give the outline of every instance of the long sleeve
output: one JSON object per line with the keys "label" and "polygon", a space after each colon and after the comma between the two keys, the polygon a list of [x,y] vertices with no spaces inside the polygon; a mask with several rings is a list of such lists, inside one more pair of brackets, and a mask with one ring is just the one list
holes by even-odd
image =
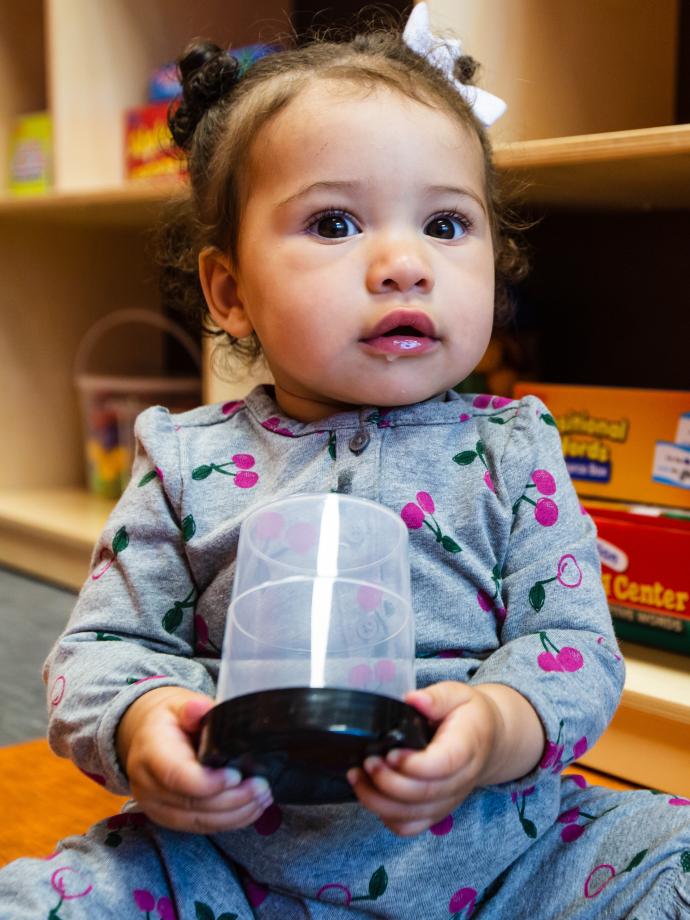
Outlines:
{"label": "long sleeve", "polygon": [[622,690],[625,669],[617,647],[602,585],[594,524],[581,506],[564,463],[559,434],[545,405],[532,396],[522,402],[510,437],[493,473],[497,492],[512,512],[512,526],[501,568],[501,588],[505,614],[499,646],[479,667],[471,683],[497,682],[514,688],[529,700],[542,721],[548,740],[540,767],[519,785],[533,783],[583,754],[597,740],[613,716]]}
{"label": "long sleeve", "polygon": [[137,448],[131,482],[113,512],[94,551],[91,570],[66,627],[44,666],[44,679],[48,687],[49,742],[57,754],[71,758],[79,768],[115,792],[127,793],[127,780],[116,758],[115,741],[117,726],[126,709],[146,691],[164,685],[176,685],[213,695],[215,683],[203,662],[194,657],[194,610],[198,592],[186,560],[185,543],[190,524],[179,518],[181,479],[176,434],[167,411],[157,408],[142,414],[136,425]]}

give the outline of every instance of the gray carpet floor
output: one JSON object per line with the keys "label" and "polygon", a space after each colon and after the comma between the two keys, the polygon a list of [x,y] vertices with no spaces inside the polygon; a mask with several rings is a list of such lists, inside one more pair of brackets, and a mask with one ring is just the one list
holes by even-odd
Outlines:
{"label": "gray carpet floor", "polygon": [[16,743],[45,736],[46,720],[45,690],[41,677],[41,669],[46,656],[63,627],[77,597],[73,593],[25,576],[0,568],[0,706],[0,746]]}

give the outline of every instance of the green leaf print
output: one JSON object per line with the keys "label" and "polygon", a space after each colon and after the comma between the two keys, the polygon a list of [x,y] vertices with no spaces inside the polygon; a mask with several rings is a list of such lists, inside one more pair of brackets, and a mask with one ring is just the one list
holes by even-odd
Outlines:
{"label": "green leaf print", "polygon": [[530,838],[535,839],[537,836],[537,830],[536,826],[532,820],[522,817],[520,819],[522,827],[524,831]]}
{"label": "green leaf print", "polygon": [[453,457],[453,461],[460,465],[469,465],[477,458],[478,454],[474,451],[468,450],[459,453]]}
{"label": "green leaf print", "polygon": [[121,637],[113,635],[98,631],[96,634],[96,641],[123,641]]}
{"label": "green leaf print", "polygon": [[117,555],[127,547],[129,543],[129,538],[125,526],[122,526],[116,533],[112,542],[112,548],[115,555]]}
{"label": "green leaf print", "polygon": [[488,418],[488,422],[498,425],[504,425],[506,422],[506,420],[500,417],[496,416],[492,416]]}
{"label": "green leaf print", "polygon": [[543,413],[539,418],[546,424],[557,428],[557,424],[553,416],[547,413]]}
{"label": "green leaf print", "polygon": [[195,913],[197,920],[215,920],[215,915],[212,909],[206,904],[199,901],[195,901]]}
{"label": "green leaf print", "polygon": [[329,454],[332,460],[336,461],[336,434],[334,431],[329,433],[328,450]]}
{"label": "green leaf print", "polygon": [[641,863],[648,851],[649,850],[645,849],[637,853],[633,858],[629,864],[623,871],[628,872],[630,871]]}
{"label": "green leaf print", "polygon": [[155,469],[151,470],[142,477],[138,484],[139,489],[144,486],[156,478],[157,474]]}
{"label": "green leaf print", "polygon": [[183,617],[183,611],[178,601],[175,606],[167,611],[163,618],[162,623],[163,627],[167,632],[172,634],[181,624]]}
{"label": "green leaf print", "polygon": [[382,865],[373,873],[369,882],[369,897],[374,900],[383,895],[387,887],[388,879],[384,866]]}
{"label": "green leaf print", "polygon": [[196,481],[200,481],[205,479],[209,477],[213,471],[213,465],[202,465],[192,470],[192,479]]}
{"label": "green leaf print", "polygon": [[117,832],[109,832],[104,841],[105,845],[111,848],[115,848],[121,844],[123,838]]}
{"label": "green leaf print", "polygon": [[444,549],[452,553],[458,553],[462,551],[460,546],[450,537],[444,534],[441,539],[441,543]]}
{"label": "green leaf print", "polygon": [[186,542],[190,540],[194,535],[196,531],[196,524],[193,515],[190,514],[183,519],[182,524],[182,533],[183,541]]}
{"label": "green leaf print", "polygon": [[546,597],[546,593],[542,583],[538,582],[530,589],[529,596],[529,602],[533,609],[537,612],[541,610],[545,602]]}
{"label": "green leaf print", "polygon": [[690,850],[685,850],[681,855],[680,861],[682,870],[686,873],[690,873]]}

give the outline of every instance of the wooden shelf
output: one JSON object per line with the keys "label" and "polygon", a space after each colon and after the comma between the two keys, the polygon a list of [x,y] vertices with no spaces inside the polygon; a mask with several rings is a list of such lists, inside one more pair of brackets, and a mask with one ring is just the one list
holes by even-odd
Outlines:
{"label": "wooden shelf", "polygon": [[90,494],[79,488],[0,490],[0,561],[8,566],[75,590],[79,589],[86,578],[92,549],[101,532],[114,503]]}
{"label": "wooden shelf", "polygon": [[[498,169],[515,177],[519,200],[532,204],[573,208],[639,210],[655,208],[676,209],[690,206],[690,124],[577,136],[535,140],[496,145],[495,158]],[[13,196],[7,193],[0,195],[0,220],[58,220],[79,223],[144,224],[152,219],[163,204],[175,196],[184,197],[186,186],[182,180],[162,177],[154,181],[138,181],[93,191],[54,192],[41,196]]]}
{"label": "wooden shelf", "polygon": [[690,772],[688,768],[688,753],[690,749],[690,658],[628,643],[620,643],[626,662],[626,682],[620,706],[612,722],[600,740],[582,759],[582,764],[640,785],[690,797]]}
{"label": "wooden shelf", "polygon": [[54,191],[41,195],[15,195],[6,192],[0,195],[0,220],[55,222],[87,225],[91,224],[114,225],[146,225],[153,221],[164,204],[177,198],[184,198],[187,190],[186,182],[178,178],[161,177],[155,180],[139,180],[97,190],[64,192]]}
{"label": "wooden shelf", "polygon": [[659,127],[521,142],[496,146],[495,159],[499,170],[508,171],[518,179],[518,192],[520,200],[535,204],[592,210],[616,209],[634,211],[657,208],[664,209],[687,208],[690,204],[690,125],[673,125]]}

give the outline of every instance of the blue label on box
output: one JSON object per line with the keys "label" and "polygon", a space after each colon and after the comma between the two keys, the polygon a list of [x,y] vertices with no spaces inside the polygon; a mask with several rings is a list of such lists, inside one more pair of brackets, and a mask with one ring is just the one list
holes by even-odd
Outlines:
{"label": "blue label on box", "polygon": [[608,483],[611,478],[611,462],[601,462],[585,459],[576,459],[566,458],[566,465],[570,476],[574,479],[600,483]]}

